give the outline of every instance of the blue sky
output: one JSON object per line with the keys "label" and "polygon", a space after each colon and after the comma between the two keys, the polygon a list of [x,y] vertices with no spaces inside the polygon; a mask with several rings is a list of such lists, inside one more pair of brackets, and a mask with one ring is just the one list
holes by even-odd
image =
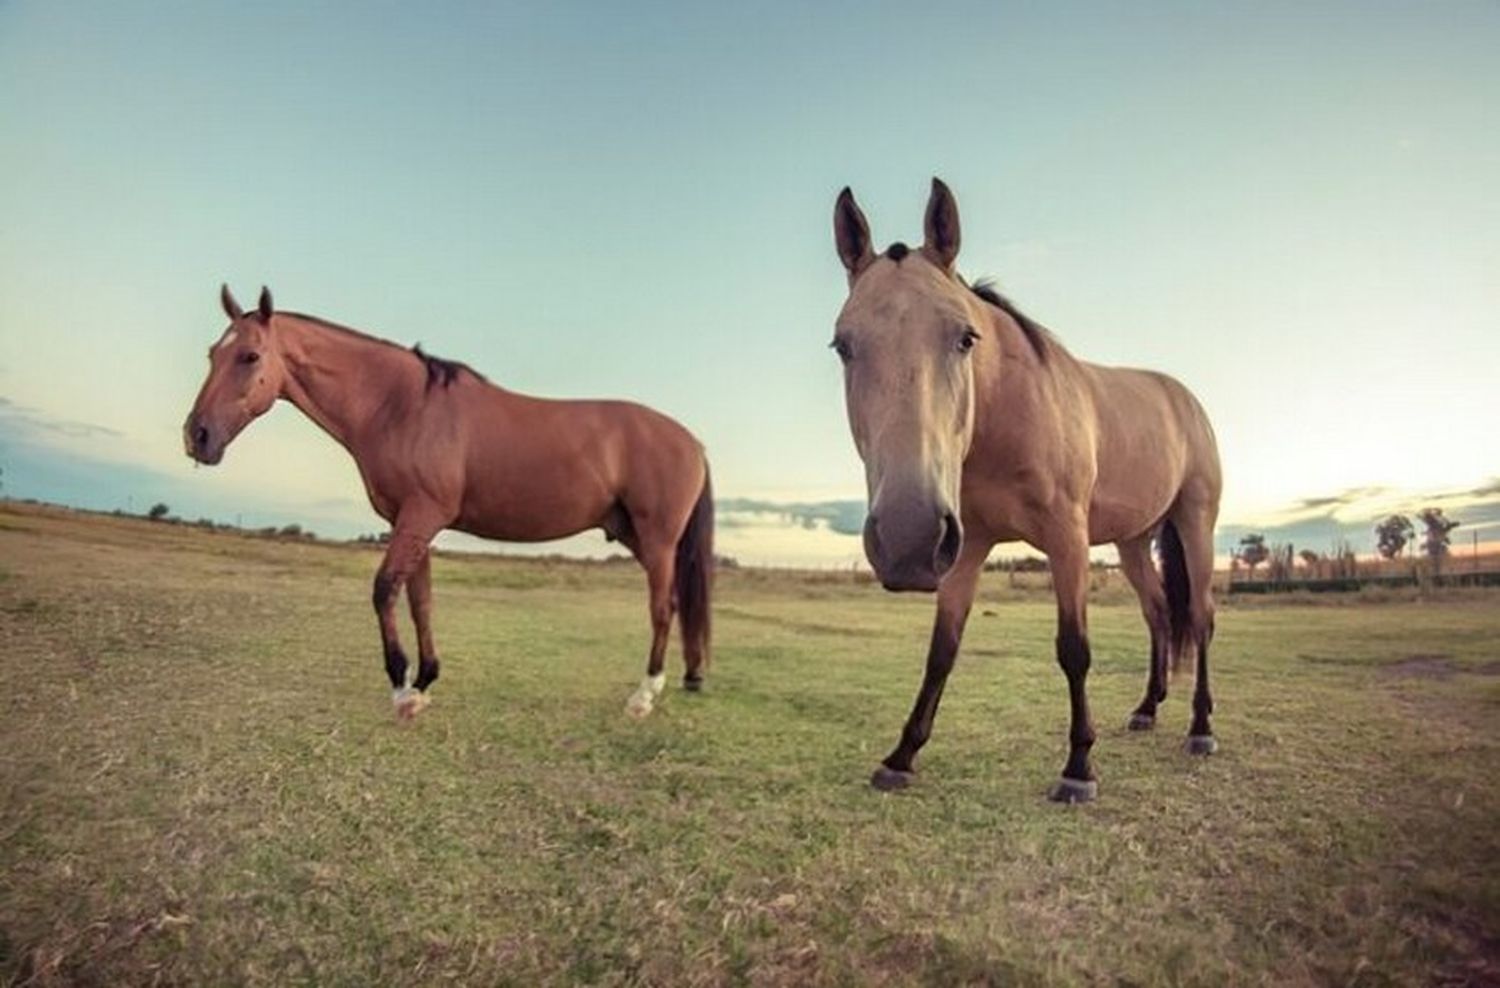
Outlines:
{"label": "blue sky", "polygon": [[[678,416],[706,442],[723,496],[802,502],[862,497],[862,474],[846,431],[837,361],[824,348],[845,289],[829,232],[833,196],[852,184],[881,241],[918,240],[928,177],[941,174],[958,194],[964,225],[963,272],[989,276],[1083,358],[1161,368],[1188,382],[1214,417],[1226,466],[1225,522],[1258,524],[1294,513],[1300,501],[1369,487],[1425,495],[1480,488],[1499,471],[1492,424],[1500,419],[1500,7],[1492,3],[406,5],[14,2],[0,5],[0,457],[6,493],[110,508],[165,500],[186,515],[303,524],[341,534],[377,528],[346,455],[286,405],[249,429],[215,470],[192,470],[177,434],[222,324],[215,293],[225,279],[247,298],[269,283],[280,303],[467,361],[508,387],[540,394],[629,396]],[[826,532],[762,524],[729,537],[745,556],[771,561],[858,556],[857,544]]]}

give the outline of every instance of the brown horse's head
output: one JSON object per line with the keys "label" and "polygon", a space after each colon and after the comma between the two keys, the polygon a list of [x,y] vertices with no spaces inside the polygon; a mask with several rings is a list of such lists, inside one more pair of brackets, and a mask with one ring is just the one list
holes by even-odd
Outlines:
{"label": "brown horse's head", "polygon": [[975,427],[974,357],[985,347],[983,310],[953,270],[960,240],[957,205],[947,186],[935,178],[926,212],[924,245],[914,252],[898,242],[878,257],[872,252],[869,226],[847,187],[838,198],[834,213],[835,241],[849,279],[849,296],[837,320],[833,346],[844,363],[847,410],[855,445],[866,466],[869,512],[864,531],[865,553],[886,589],[931,591],[955,561],[962,543],[959,504],[962,469]]}
{"label": "brown horse's head", "polygon": [[282,391],[285,369],[278,349],[272,345],[273,302],[269,290],[263,288],[256,311],[245,314],[226,285],[221,289],[221,302],[231,324],[209,351],[210,370],[184,425],[184,441],[187,454],[201,464],[218,464],[228,444],[250,421],[269,410]]}

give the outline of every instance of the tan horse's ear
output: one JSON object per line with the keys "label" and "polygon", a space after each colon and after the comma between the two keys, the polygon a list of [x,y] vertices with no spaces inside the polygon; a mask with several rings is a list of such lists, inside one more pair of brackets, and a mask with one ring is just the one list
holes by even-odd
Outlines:
{"label": "tan horse's ear", "polygon": [[851,278],[855,276],[873,260],[870,231],[865,217],[855,201],[851,189],[846,186],[837,198],[834,214],[834,226],[836,247],[840,258]]}
{"label": "tan horse's ear", "polygon": [[924,223],[925,240],[924,249],[931,259],[945,269],[951,270],[956,260],[960,245],[960,230],[958,208],[952,192],[944,182],[934,176]]}
{"label": "tan horse's ear", "polygon": [[243,310],[233,295],[226,282],[221,287],[221,304],[227,316],[233,321],[237,321],[244,317]]}
{"label": "tan horse's ear", "polygon": [[273,303],[271,294],[268,288],[263,286],[259,299],[258,306],[258,316],[261,322],[268,324],[274,311]]}

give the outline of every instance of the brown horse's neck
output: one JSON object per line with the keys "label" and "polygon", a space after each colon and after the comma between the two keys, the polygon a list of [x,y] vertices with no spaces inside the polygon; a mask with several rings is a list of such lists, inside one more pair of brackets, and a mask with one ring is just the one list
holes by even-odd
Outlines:
{"label": "brown horse's neck", "polygon": [[418,399],[425,384],[425,371],[419,359],[396,345],[290,313],[277,313],[274,326],[286,372],[281,395],[352,452],[357,438],[379,415]]}

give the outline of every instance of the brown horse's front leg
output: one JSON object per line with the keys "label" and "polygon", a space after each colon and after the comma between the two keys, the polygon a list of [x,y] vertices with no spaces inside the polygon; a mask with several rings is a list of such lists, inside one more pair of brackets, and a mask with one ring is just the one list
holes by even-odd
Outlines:
{"label": "brown horse's front leg", "polygon": [[407,589],[409,607],[418,638],[419,658],[418,672],[413,684],[413,688],[422,693],[438,678],[440,669],[431,626],[432,589],[431,580],[431,554],[429,550],[423,552],[408,582]]}
{"label": "brown horse's front leg", "polygon": [[418,516],[410,520],[407,512],[403,511],[392,533],[386,554],[374,580],[372,600],[380,628],[386,670],[393,688],[393,700],[399,718],[408,719],[416,715],[426,704],[426,695],[418,689],[414,690],[407,683],[408,661],[399,639],[395,612],[397,599],[402,589],[420,569],[424,569],[430,541],[441,526]]}
{"label": "brown horse's front leg", "polygon": [[1086,695],[1086,680],[1091,662],[1086,617],[1087,579],[1087,540],[1081,538],[1077,542],[1063,545],[1048,553],[1059,611],[1059,625],[1056,643],[1058,662],[1066,676],[1069,690],[1071,722],[1069,735],[1070,751],[1061,779],[1049,795],[1053,801],[1070,803],[1091,801],[1097,794],[1097,783],[1090,760],[1090,751],[1096,737]]}
{"label": "brown horse's front leg", "polygon": [[955,662],[965,624],[976,592],[978,580],[991,545],[971,535],[966,541],[959,558],[939,587],[937,609],[923,682],[898,744],[872,774],[871,783],[875,788],[887,791],[906,787],[913,780],[916,755],[929,739],[938,705],[948,676]]}

